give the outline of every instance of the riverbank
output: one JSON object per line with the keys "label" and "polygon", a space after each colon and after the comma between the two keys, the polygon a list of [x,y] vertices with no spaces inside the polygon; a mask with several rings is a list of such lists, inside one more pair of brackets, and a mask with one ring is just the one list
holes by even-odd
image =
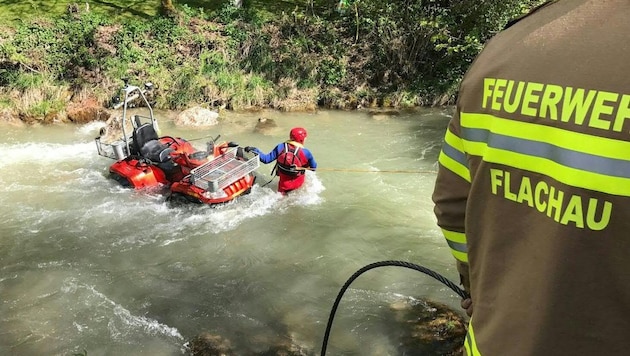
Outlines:
{"label": "riverbank", "polygon": [[403,12],[396,6],[369,1],[351,2],[352,6],[341,10],[318,1],[288,1],[281,6],[255,1],[246,8],[235,8],[227,2],[217,9],[191,8],[182,0],[176,16],[140,16],[120,17],[94,10],[98,4],[82,6],[69,3],[65,14],[34,17],[3,26],[0,33],[0,117],[16,119],[27,124],[40,123],[77,122],[71,110],[89,105],[107,109],[125,77],[135,82],[153,82],[155,89],[152,105],[157,109],[180,110],[195,106],[216,110],[255,110],[263,108],[284,111],[313,111],[318,109],[399,108],[448,105],[454,102],[460,78],[487,38],[510,18],[538,2],[526,0],[485,12],[484,4],[477,7],[411,4]]}

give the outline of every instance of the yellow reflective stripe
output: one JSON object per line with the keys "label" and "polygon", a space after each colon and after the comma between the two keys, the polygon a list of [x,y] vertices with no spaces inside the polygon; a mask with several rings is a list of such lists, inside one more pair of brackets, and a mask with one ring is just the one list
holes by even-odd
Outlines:
{"label": "yellow reflective stripe", "polygon": [[[546,175],[565,184],[595,191],[624,196],[630,196],[630,142],[621,141],[574,133],[554,128],[502,119],[490,115],[472,114],[462,114],[462,140],[467,153],[483,157],[484,161],[505,165]],[[602,145],[613,152],[603,151]],[[544,142],[545,138],[554,142]],[[558,142],[554,141],[559,137]]]}
{"label": "yellow reflective stripe", "polygon": [[468,257],[466,253],[464,253],[457,251],[453,249],[450,249],[453,256],[458,260],[462,262],[468,263]]}
{"label": "yellow reflective stripe", "polygon": [[444,143],[438,159],[438,162],[448,169],[468,182],[471,182],[467,158],[464,150],[463,143],[460,137],[451,132],[450,129],[447,129],[444,140]]}
{"label": "yellow reflective stripe", "polygon": [[456,232],[444,229],[441,229],[444,235],[448,240],[459,244],[464,244],[464,246],[467,242],[465,233]]}
{"label": "yellow reflective stripe", "polygon": [[447,129],[444,140],[448,144],[457,150],[462,153],[464,153],[464,147],[462,143],[461,138],[456,135],[449,130],[451,129]]}
{"label": "yellow reflective stripe", "polygon": [[[630,181],[626,178],[614,177],[567,167],[557,163],[541,158],[489,148],[484,159],[489,162],[500,163],[527,170],[544,174],[553,178],[560,182],[573,186],[620,195],[628,195],[630,192]],[[611,184],[615,186],[607,186]]]}
{"label": "yellow reflective stripe", "polygon": [[454,257],[458,260],[466,263],[468,262],[467,247],[467,242],[465,234],[463,233],[451,231],[444,229],[442,229],[443,234],[446,239],[451,251]]}
{"label": "yellow reflective stripe", "polygon": [[465,345],[466,352],[468,356],[481,356],[481,354],[478,349],[475,338],[472,323],[472,317],[469,323],[468,331],[466,336]]}
{"label": "yellow reflective stripe", "polygon": [[494,133],[519,138],[549,143],[569,150],[591,154],[606,157],[630,161],[630,142],[585,134],[549,126],[523,122],[502,118],[487,114],[469,113],[461,113],[461,126],[467,128],[476,128],[489,130]]}
{"label": "yellow reflective stripe", "polygon": [[470,183],[471,181],[469,169],[447,155],[442,151],[439,156],[438,162],[443,166],[465,180]]}
{"label": "yellow reflective stripe", "polygon": [[536,157],[492,148],[482,143],[470,143],[464,142],[470,154],[482,156],[484,161],[494,163],[501,164],[546,175],[562,183],[572,186],[615,195],[626,196],[630,196],[630,179],[621,177],[613,177],[606,175],[570,168],[544,158]]}

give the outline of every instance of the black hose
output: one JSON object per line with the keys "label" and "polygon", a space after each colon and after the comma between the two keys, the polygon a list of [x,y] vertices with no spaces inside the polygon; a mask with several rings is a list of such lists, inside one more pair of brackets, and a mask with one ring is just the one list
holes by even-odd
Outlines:
{"label": "black hose", "polygon": [[275,176],[270,179],[272,180],[270,180],[264,184],[260,186],[263,187],[264,187],[271,183],[275,178]]}
{"label": "black hose", "polygon": [[264,187],[271,183],[275,178],[276,176],[275,172],[277,164],[276,162],[276,164],[272,170],[271,173],[272,178],[267,182],[260,187]]}
{"label": "black hose", "polygon": [[434,278],[450,288],[463,299],[471,298],[468,293],[440,274],[422,266],[408,262],[400,261],[380,261],[364,266],[356,272],[349,278],[341,289],[334,303],[330,313],[326,329],[322,345],[321,356],[325,355],[327,346],[334,317],[335,314],[343,295],[353,281],[366,271],[379,267],[390,266],[396,266],[403,267],[419,271]]}

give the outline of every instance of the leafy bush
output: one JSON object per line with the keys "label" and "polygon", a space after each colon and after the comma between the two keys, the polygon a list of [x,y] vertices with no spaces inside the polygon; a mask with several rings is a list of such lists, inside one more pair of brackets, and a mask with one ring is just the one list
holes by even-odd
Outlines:
{"label": "leafy bush", "polygon": [[[45,91],[34,96],[32,104],[16,103],[14,107],[40,116],[58,108],[64,97],[55,93],[55,87],[66,87],[77,93],[85,90],[106,93],[119,85],[121,77],[129,77],[139,82],[152,81],[156,86],[156,108],[180,109],[192,105],[222,105],[232,108],[248,106],[275,106],[281,101],[316,100],[319,105],[336,108],[382,105],[404,106],[441,104],[453,102],[460,79],[485,42],[512,18],[539,4],[542,0],[469,1],[407,0],[388,2],[371,0],[349,1],[350,6],[340,14],[330,2],[321,1],[256,2],[258,7],[235,8],[226,1],[215,13],[182,5],[178,18],[158,17],[113,23],[96,13],[71,13],[61,17],[22,22],[0,36],[0,85],[25,92]],[[12,101],[6,89],[0,92],[0,102]]]}

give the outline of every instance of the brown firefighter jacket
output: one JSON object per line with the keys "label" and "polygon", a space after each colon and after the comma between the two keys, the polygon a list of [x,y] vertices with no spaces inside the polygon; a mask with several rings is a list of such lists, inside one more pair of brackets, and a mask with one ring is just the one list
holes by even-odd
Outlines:
{"label": "brown firefighter jacket", "polygon": [[465,76],[460,88],[456,113],[449,125],[439,160],[440,166],[433,197],[437,219],[456,259],[470,265],[470,286],[474,309],[465,346],[468,355],[498,356],[597,355],[630,355],[630,0],[561,0],[544,6],[505,29],[488,42]]}

